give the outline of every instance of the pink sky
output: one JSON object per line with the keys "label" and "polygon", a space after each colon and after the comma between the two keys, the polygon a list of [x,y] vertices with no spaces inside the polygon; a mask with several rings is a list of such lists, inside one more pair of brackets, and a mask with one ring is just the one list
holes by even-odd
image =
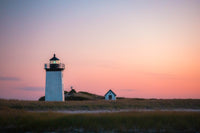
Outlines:
{"label": "pink sky", "polygon": [[136,1],[132,0],[120,1],[78,1],[39,1],[35,0],[31,1],[22,0],[18,1],[3,0],[0,4],[0,59],[1,63],[0,68],[0,98],[15,99],[36,100],[45,93],[45,76],[44,63],[48,63],[49,59],[56,53],[57,57],[67,66],[63,73],[64,86],[65,90],[69,91],[71,85],[78,91],[85,91],[101,95],[103,95],[111,88],[119,97],[162,98],[200,98],[200,6],[200,2],[196,0],[184,1],[175,0],[163,1],[154,0],[146,1]]}

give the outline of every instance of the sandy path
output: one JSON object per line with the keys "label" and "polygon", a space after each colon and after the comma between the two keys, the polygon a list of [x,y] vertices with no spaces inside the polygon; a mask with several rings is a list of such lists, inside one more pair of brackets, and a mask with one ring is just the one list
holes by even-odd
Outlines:
{"label": "sandy path", "polygon": [[54,112],[59,113],[74,114],[83,114],[90,113],[88,114],[97,113],[112,113],[123,112],[127,112],[136,111],[141,112],[146,111],[144,112],[153,111],[168,111],[183,112],[200,112],[200,109],[122,109],[120,110],[72,110],[74,111],[69,110],[65,110],[49,111],[30,111],[33,112]]}

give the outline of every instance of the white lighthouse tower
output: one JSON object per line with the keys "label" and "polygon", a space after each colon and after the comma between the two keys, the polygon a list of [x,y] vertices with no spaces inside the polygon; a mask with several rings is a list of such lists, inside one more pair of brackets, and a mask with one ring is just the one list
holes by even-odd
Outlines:
{"label": "white lighthouse tower", "polygon": [[65,68],[65,65],[60,63],[60,61],[57,57],[56,59],[56,55],[54,54],[53,58],[50,59],[50,63],[45,64],[46,75],[46,79],[45,96],[45,101],[64,101],[64,93],[62,77],[63,77],[62,72]]}

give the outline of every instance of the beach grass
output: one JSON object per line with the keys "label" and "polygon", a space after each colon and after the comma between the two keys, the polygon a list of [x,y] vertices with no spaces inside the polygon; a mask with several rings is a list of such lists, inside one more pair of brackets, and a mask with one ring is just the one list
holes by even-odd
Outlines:
{"label": "beach grass", "polygon": [[[200,110],[200,99],[150,99],[134,98],[132,99],[119,99],[115,101],[96,100],[76,101],[55,102],[33,101],[11,100],[0,99],[0,132],[74,132],[78,133],[89,132],[123,132],[146,133],[156,133],[158,132],[163,133],[167,132],[175,133],[179,132],[184,133],[200,133],[200,111],[184,111],[184,109],[196,110]],[[96,113],[85,113],[73,114],[59,113],[54,111],[83,111],[87,112],[88,111],[108,110],[115,111],[125,109],[129,110],[128,112]],[[140,109],[149,110],[151,111],[136,111]],[[179,109],[183,111],[172,111],[176,109]],[[134,109],[135,111],[129,111]]]}
{"label": "beach grass", "polygon": [[130,109],[155,109],[153,110],[160,109],[200,109],[200,99],[149,99],[134,98],[130,99],[119,99],[115,101],[95,100],[75,101],[55,102],[34,101],[13,100],[8,100],[0,99],[0,109],[3,108],[19,109],[28,110],[109,110]]}
{"label": "beach grass", "polygon": [[91,114],[87,113],[83,114],[73,114],[57,113],[49,111],[50,112],[32,112],[16,109],[8,109],[5,108],[0,110],[0,131],[4,132],[8,131],[23,132],[49,132],[53,131],[60,132],[116,132],[134,132],[138,133],[145,132],[180,132],[184,133],[188,132],[193,133],[200,132],[200,112],[187,112],[165,111],[149,111],[145,112],[133,111],[129,112],[107,113],[99,113]]}

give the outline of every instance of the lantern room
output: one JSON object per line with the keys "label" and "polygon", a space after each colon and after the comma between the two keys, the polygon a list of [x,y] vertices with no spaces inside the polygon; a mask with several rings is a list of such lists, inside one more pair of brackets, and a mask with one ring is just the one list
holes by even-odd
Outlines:
{"label": "lantern room", "polygon": [[60,64],[60,60],[57,58],[55,54],[54,54],[53,58],[50,59],[50,64]]}
{"label": "lantern room", "polygon": [[54,56],[50,59],[50,63],[46,63],[45,66],[46,71],[61,71],[65,69],[65,65],[59,62],[61,61],[56,57],[55,53]]}

